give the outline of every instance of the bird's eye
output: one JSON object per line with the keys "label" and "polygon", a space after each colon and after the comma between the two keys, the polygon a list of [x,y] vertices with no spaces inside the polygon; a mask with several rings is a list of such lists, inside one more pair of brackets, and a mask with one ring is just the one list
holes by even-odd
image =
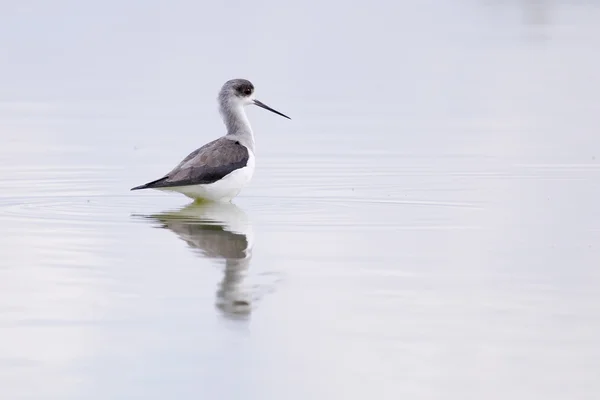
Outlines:
{"label": "bird's eye", "polygon": [[244,94],[246,95],[250,95],[252,92],[253,91],[249,88],[245,88],[247,89],[244,89]]}

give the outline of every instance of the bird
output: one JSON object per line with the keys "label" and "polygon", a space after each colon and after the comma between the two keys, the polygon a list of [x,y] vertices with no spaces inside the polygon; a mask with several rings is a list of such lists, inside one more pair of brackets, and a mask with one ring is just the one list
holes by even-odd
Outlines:
{"label": "bird", "polygon": [[290,117],[268,106],[255,98],[255,87],[248,79],[232,79],[225,82],[219,92],[217,99],[220,114],[226,127],[226,134],[208,143],[192,152],[168,173],[160,178],[139,186],[134,187],[129,190],[153,189],[170,192],[177,192],[197,201],[231,202],[251,180],[255,169],[255,156],[254,152],[255,144],[254,135],[244,108],[249,105],[255,105],[291,120]]}

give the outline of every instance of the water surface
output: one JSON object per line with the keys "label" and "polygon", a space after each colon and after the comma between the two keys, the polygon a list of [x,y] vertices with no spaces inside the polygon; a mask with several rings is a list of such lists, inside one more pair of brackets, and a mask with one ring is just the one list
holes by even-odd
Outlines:
{"label": "water surface", "polygon": [[[255,2],[218,4],[110,1],[94,4],[62,0],[50,5],[40,1],[12,2],[0,6],[0,87],[0,389],[6,399],[254,399],[413,398],[417,399],[598,398],[600,370],[600,247],[600,153],[599,8],[593,3],[547,2],[371,2],[367,5]],[[192,150],[223,133],[214,98],[223,80],[242,76],[255,82],[258,98],[292,117],[291,122],[256,108],[248,110],[257,140],[257,172],[251,185],[230,205],[195,205],[183,196],[152,192],[129,192],[129,188],[161,176]]]}

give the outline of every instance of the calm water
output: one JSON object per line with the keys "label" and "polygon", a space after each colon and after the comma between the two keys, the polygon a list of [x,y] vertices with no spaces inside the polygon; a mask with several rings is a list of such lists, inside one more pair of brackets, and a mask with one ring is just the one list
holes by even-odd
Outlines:
{"label": "calm water", "polygon": [[[600,7],[593,2],[539,1],[370,2],[359,7],[341,3],[256,1],[252,2],[132,1],[81,2],[6,1],[0,4],[0,266],[0,398],[11,399],[596,399],[600,393],[600,136]],[[235,76],[253,80],[259,99],[293,117],[291,122],[257,108],[248,110],[257,138],[257,172],[251,185],[232,204],[196,206],[183,196],[127,190],[162,175],[196,147],[224,133],[214,101],[222,82]]]}

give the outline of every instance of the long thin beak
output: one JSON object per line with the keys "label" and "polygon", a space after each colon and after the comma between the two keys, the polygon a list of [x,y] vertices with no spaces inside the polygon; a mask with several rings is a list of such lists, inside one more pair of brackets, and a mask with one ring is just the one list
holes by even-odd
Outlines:
{"label": "long thin beak", "polygon": [[258,106],[265,109],[291,120],[291,118],[278,111],[277,111],[263,103],[257,100],[253,100],[253,103]]}

